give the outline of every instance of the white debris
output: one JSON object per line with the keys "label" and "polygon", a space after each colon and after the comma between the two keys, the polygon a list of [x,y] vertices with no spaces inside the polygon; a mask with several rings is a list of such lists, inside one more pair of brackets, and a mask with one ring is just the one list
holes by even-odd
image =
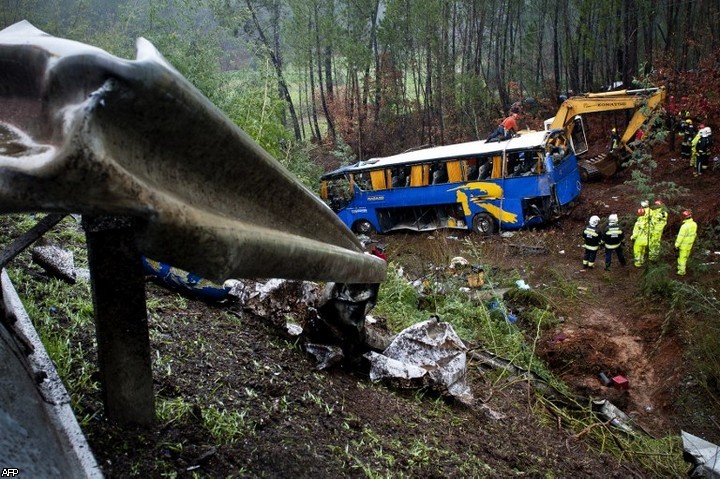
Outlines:
{"label": "white debris", "polygon": [[74,264],[74,256],[72,252],[56,246],[38,246],[32,249],[32,258],[34,262],[42,267],[47,272],[52,275],[70,283],[75,283],[76,279],[76,274]]}
{"label": "white debris", "polygon": [[466,259],[462,257],[458,256],[451,259],[449,267],[453,269],[457,267],[468,266],[470,262]]}
{"label": "white debris", "polygon": [[689,476],[692,477],[702,477],[714,479],[720,478],[720,448],[716,445],[684,431],[681,431],[684,451],[692,457],[696,466]]}
{"label": "white debris", "polygon": [[453,396],[464,403],[469,404],[474,400],[471,391],[466,382],[466,347],[449,323],[439,322],[436,317],[413,325],[400,332],[383,354],[369,352],[364,356],[371,362],[370,379],[376,381],[383,379],[397,379],[406,386],[431,386],[443,393]]}

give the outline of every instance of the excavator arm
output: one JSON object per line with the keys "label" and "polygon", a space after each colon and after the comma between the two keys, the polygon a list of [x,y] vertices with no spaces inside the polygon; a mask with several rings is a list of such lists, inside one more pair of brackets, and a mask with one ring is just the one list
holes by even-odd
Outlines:
{"label": "excavator arm", "polygon": [[636,109],[635,115],[631,121],[623,138],[632,136],[647,118],[647,115],[642,112],[642,107],[646,107],[652,111],[665,99],[665,88],[651,88],[636,90],[626,90],[598,93],[591,93],[581,96],[571,97],[563,102],[550,125],[550,129],[565,129],[572,126],[575,116],[590,113],[630,109]]}
{"label": "excavator arm", "polygon": [[[638,130],[655,110],[661,105],[665,98],[665,88],[648,88],[650,89],[628,90],[588,94],[569,98],[563,102],[554,118],[549,121],[549,129],[564,129],[570,136],[575,124],[574,119],[578,116],[590,113],[633,109],[634,113],[621,138],[621,143],[626,150],[630,151],[627,145]],[[588,179],[599,172],[604,176],[610,176],[615,173],[617,160],[611,155],[580,162],[582,179]]]}

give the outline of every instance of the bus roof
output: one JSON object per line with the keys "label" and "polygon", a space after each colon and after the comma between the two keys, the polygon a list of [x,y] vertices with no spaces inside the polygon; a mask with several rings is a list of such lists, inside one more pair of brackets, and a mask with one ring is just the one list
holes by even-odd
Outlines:
{"label": "bus roof", "polygon": [[440,160],[447,159],[489,155],[507,150],[516,151],[544,147],[549,131],[538,131],[525,133],[509,140],[497,142],[475,141],[415,150],[386,157],[379,157],[360,162],[353,165],[340,168],[322,176],[327,177],[332,177],[344,172],[350,172],[376,169],[408,164],[425,163]]}

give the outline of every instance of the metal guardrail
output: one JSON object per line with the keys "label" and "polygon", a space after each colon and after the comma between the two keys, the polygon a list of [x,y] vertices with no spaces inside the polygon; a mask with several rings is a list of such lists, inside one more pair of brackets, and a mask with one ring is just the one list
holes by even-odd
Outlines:
{"label": "metal guardrail", "polygon": [[[372,302],[387,269],[384,261],[363,251],[362,245],[331,210],[180,75],[147,40],[139,39],[136,61],[117,58],[98,48],[50,36],[24,21],[0,31],[0,213],[39,212],[82,214],[87,239],[97,336],[100,377],[107,416],[119,423],[149,425],[154,421],[154,403],[141,254],[217,281],[233,278],[281,278],[339,282],[334,299],[338,310],[356,312],[349,322],[357,320]],[[84,441],[57,440],[58,436],[82,436],[76,423],[62,425],[57,418],[74,419],[64,398],[52,413],[25,414],[15,395],[44,394],[35,384],[35,370],[22,364],[42,347],[17,348],[7,321],[0,325],[0,355],[20,359],[0,376],[9,395],[0,395],[0,425],[11,426],[0,440],[0,463],[40,477],[101,476]],[[63,387],[48,358],[44,367],[53,384]],[[56,404],[41,398],[37,407]],[[28,320],[30,336],[37,337]],[[10,282],[3,274],[3,287]]]}
{"label": "metal guardrail", "polygon": [[0,31],[0,123],[0,213],[45,211],[93,216],[113,215],[134,218],[136,242],[141,254],[217,281],[233,278],[269,277],[361,283],[383,281],[386,263],[363,253],[361,244],[329,208],[221,112],[170,65],[146,39],[138,39],[137,61],[122,60],[92,46],[47,35],[24,21]]}

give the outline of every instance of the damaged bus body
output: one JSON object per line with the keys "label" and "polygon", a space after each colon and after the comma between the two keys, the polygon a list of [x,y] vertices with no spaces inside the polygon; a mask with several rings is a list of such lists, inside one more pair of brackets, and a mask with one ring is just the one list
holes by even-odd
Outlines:
{"label": "damaged bus body", "polygon": [[327,173],[322,178],[321,196],[347,226],[357,233],[386,232],[402,229],[424,231],[442,228],[470,229],[480,234],[492,234],[501,229],[512,230],[543,224],[559,216],[580,193],[581,185],[575,150],[586,148],[583,127],[575,128],[576,138],[567,138],[563,130],[529,132],[506,141],[496,142],[477,141],[412,151],[388,157],[371,159]]}

